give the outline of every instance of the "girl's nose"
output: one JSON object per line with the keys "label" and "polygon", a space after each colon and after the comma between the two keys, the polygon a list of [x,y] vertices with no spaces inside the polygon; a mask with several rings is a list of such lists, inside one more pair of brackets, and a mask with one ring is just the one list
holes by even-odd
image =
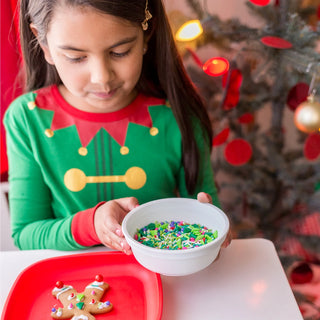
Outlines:
{"label": "girl's nose", "polygon": [[93,62],[91,66],[91,82],[94,83],[99,84],[103,84],[103,85],[109,82],[113,79],[114,75],[114,71],[113,71],[111,63],[107,61],[108,60],[104,57],[98,59],[96,59]]}

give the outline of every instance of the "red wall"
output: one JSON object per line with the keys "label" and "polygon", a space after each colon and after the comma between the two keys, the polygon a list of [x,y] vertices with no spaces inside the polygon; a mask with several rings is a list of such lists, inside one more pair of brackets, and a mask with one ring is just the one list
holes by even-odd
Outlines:
{"label": "red wall", "polygon": [[1,2],[1,104],[0,143],[1,143],[0,148],[1,156],[0,160],[1,168],[1,180],[6,180],[7,178],[8,165],[6,153],[6,148],[4,127],[2,121],[4,113],[12,100],[21,93],[21,86],[17,83],[16,79],[19,71],[20,51],[18,43],[18,21],[17,0],[6,0]]}

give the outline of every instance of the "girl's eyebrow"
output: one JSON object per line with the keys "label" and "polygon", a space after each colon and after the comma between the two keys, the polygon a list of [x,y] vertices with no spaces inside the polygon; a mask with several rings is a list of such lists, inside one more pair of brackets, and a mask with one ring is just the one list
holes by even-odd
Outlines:
{"label": "girl's eyebrow", "polygon": [[[138,36],[135,36],[131,37],[125,38],[109,47],[108,49],[112,49],[116,47],[120,46],[124,44],[132,43],[132,42],[136,41],[137,37]],[[83,49],[82,49],[67,45],[61,45],[57,47],[64,50],[73,51],[83,52],[88,51]]]}

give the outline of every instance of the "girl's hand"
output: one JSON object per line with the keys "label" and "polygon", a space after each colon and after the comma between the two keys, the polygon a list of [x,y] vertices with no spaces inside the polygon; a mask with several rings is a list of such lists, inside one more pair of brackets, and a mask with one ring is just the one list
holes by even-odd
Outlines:
{"label": "girl's hand", "polygon": [[125,239],[122,231],[121,224],[124,218],[128,212],[138,206],[139,204],[137,199],[133,197],[128,197],[109,201],[98,207],[95,213],[94,220],[94,224],[96,233],[102,244],[116,250],[122,251],[127,254],[132,254],[131,248]]}
{"label": "girl's hand", "polygon": [[[208,194],[204,192],[200,192],[199,194],[198,192],[197,199],[198,201],[204,203],[208,203],[212,204],[212,197]],[[225,240],[220,247],[225,248],[230,245],[230,244],[232,240],[232,234],[230,228],[229,229],[227,236]]]}

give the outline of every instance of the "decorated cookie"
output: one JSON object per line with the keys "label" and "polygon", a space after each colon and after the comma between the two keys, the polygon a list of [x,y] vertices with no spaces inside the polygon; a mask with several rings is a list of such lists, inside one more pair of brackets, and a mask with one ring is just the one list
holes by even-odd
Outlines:
{"label": "decorated cookie", "polygon": [[105,292],[109,287],[109,285],[103,281],[102,275],[96,275],[95,281],[86,286],[84,292],[78,293],[71,285],[65,285],[60,281],[56,282],[56,286],[53,290],[52,293],[55,298],[61,301],[64,307],[52,307],[51,317],[55,319],[87,320],[95,320],[94,314],[108,313],[114,307],[109,301],[103,302],[100,301]]}

